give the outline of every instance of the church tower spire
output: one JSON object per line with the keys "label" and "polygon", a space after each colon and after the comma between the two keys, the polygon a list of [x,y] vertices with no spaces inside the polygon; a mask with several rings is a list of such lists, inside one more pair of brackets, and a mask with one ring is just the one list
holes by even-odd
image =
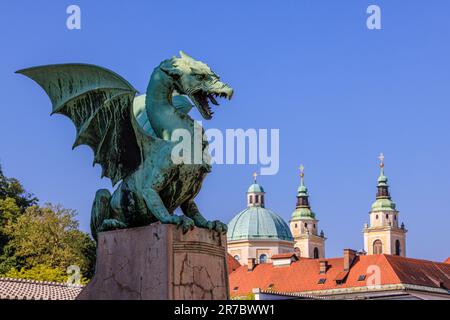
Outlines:
{"label": "church tower spire", "polygon": [[392,200],[389,188],[388,179],[385,175],[385,158],[383,154],[379,155],[380,164],[380,175],[378,178],[376,200],[372,205],[372,208],[369,214],[370,223],[365,225],[363,230],[364,236],[364,245],[365,251],[369,254],[389,254],[402,256],[406,255],[406,230],[403,223],[399,228],[398,216],[399,218],[399,213],[396,208],[396,204]]}
{"label": "church tower spire", "polygon": [[290,228],[295,240],[295,252],[299,257],[316,258],[323,258],[325,255],[325,237],[323,231],[319,234],[318,231],[318,221],[310,206],[308,190],[305,184],[305,179],[304,166],[300,165],[300,185],[297,191],[297,199],[296,208],[292,215],[290,223]]}

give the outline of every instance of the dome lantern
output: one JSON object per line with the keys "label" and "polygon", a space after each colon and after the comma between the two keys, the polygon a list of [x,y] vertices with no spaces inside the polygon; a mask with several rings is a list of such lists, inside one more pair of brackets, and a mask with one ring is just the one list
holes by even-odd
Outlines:
{"label": "dome lantern", "polygon": [[253,183],[249,188],[247,192],[247,206],[250,207],[260,207],[264,208],[265,204],[265,192],[262,186],[257,183],[257,175],[256,171],[253,175]]}

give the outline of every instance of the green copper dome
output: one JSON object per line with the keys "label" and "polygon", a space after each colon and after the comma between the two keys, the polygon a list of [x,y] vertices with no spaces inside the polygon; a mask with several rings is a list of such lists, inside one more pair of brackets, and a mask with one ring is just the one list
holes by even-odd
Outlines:
{"label": "green copper dome", "polygon": [[228,234],[227,232],[228,241],[243,240],[278,240],[293,241],[293,237],[288,226],[284,220],[274,212],[268,209],[258,206],[248,207],[233,218],[228,225]]}
{"label": "green copper dome", "polygon": [[262,186],[256,183],[255,183],[253,184],[249,187],[249,188],[247,192],[250,193],[263,193],[265,192]]}
{"label": "green copper dome", "polygon": [[378,185],[380,186],[384,185],[382,186],[387,186],[388,179],[384,174],[384,172],[379,176],[378,181]]}
{"label": "green copper dome", "polygon": [[292,220],[296,220],[308,218],[313,219],[315,219],[315,213],[311,211],[311,209],[307,207],[298,207],[300,208],[296,208],[292,215]]}
{"label": "green copper dome", "polygon": [[372,212],[379,211],[396,211],[396,205],[391,199],[385,198],[380,198],[382,199],[377,199],[372,205]]}
{"label": "green copper dome", "polygon": [[298,189],[298,193],[299,195],[303,195],[307,196],[308,192],[308,190],[305,185],[302,184]]}

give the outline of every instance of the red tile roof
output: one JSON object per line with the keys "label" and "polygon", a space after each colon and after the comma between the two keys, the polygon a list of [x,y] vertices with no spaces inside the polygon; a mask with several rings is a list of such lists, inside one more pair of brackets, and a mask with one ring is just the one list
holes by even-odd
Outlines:
{"label": "red tile roof", "polygon": [[22,279],[0,278],[0,299],[21,300],[74,300],[82,290],[84,286],[77,286],[51,282],[46,282]]}
{"label": "red tile roof", "polygon": [[450,264],[450,257],[448,257],[446,261],[444,263]]}
{"label": "red tile roof", "polygon": [[229,254],[228,253],[226,258],[227,260],[228,275],[229,274],[234,271],[240,267],[241,267],[240,263],[232,256]]}
{"label": "red tile roof", "polygon": [[[265,291],[269,288],[276,291],[290,293],[346,288],[363,287],[370,285],[407,284],[418,285],[436,288],[444,287],[450,289],[450,264],[386,255],[370,255],[366,256],[357,256],[349,271],[344,275],[344,258],[319,259],[301,259],[284,268],[277,268],[270,263],[257,265],[253,271],[249,271],[245,265],[230,273],[230,280],[231,296],[245,295],[252,292],[255,287]],[[328,268],[326,274],[320,274],[320,260],[327,260]],[[374,277],[375,269],[380,271],[379,283],[370,282]],[[340,284],[336,283],[336,279],[344,281]]]}

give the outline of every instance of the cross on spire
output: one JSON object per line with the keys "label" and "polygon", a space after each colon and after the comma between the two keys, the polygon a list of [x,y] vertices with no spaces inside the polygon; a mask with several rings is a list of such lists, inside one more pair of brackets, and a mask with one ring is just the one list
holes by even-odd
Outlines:
{"label": "cross on spire", "polygon": [[382,152],[378,158],[380,161],[380,167],[381,173],[380,171],[380,176],[384,176],[384,172],[385,162],[384,164],[385,157],[383,153]]}
{"label": "cross on spire", "polygon": [[384,168],[384,163],[385,157],[383,153],[381,153],[378,159],[380,160],[380,167],[383,168]]}
{"label": "cross on spire", "polygon": [[305,168],[302,163],[299,168],[300,170],[301,183],[303,186],[304,182],[304,170]]}
{"label": "cross on spire", "polygon": [[257,177],[258,175],[255,171],[253,174],[253,180],[256,185],[257,182]]}

